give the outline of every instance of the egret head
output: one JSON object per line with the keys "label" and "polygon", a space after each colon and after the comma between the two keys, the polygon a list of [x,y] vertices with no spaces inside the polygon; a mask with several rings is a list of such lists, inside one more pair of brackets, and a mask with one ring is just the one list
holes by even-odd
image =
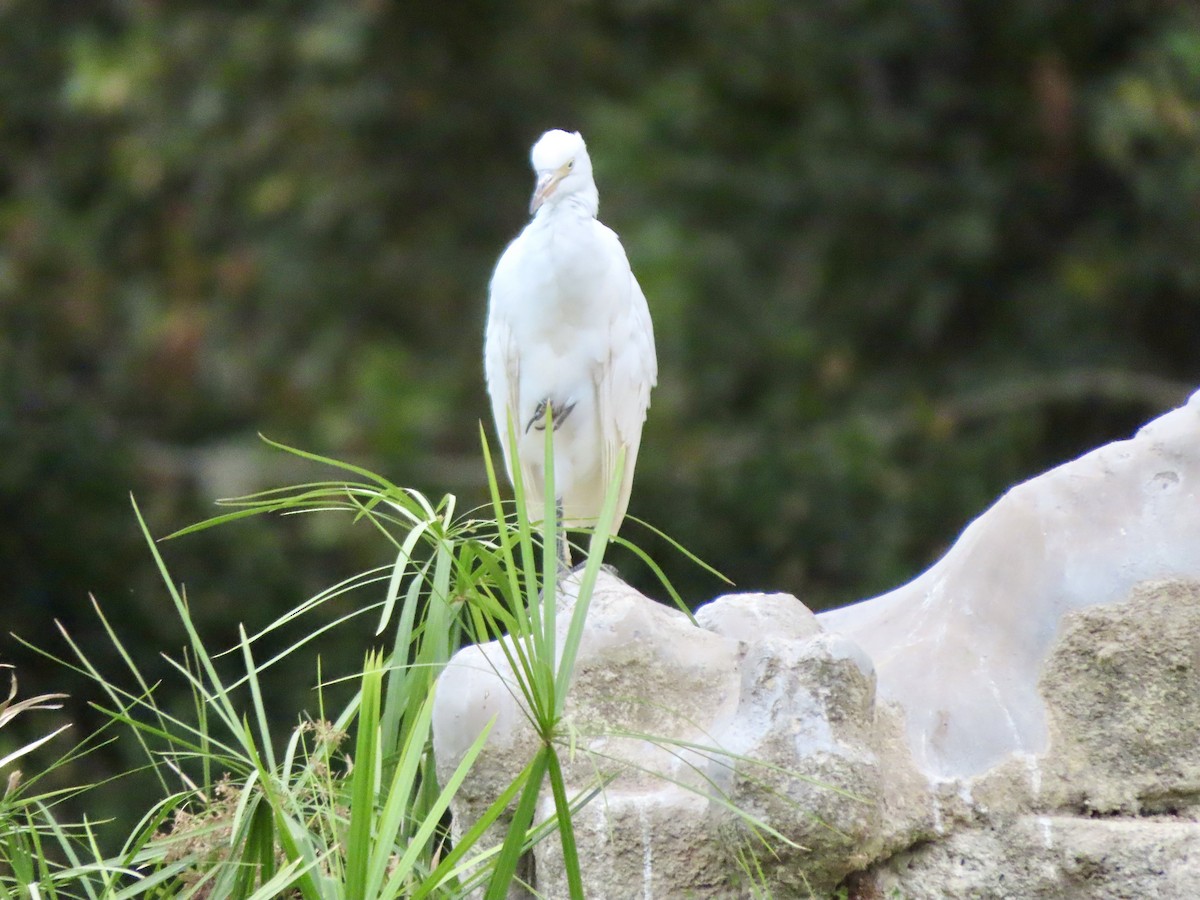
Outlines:
{"label": "egret head", "polygon": [[560,130],[552,130],[545,133],[532,148],[531,160],[537,181],[530,207],[531,215],[544,205],[553,206],[571,197],[579,198],[594,216],[598,210],[598,195],[594,181],[591,164],[584,141],[579,133]]}

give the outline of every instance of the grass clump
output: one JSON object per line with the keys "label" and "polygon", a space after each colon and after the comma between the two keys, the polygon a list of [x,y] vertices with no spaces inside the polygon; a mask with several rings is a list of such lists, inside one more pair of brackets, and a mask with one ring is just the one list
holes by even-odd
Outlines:
{"label": "grass clump", "polygon": [[[603,786],[572,797],[565,782],[561,754],[573,750],[561,722],[591,594],[609,542],[618,484],[611,485],[600,520],[591,531],[570,621],[560,635],[556,620],[558,526],[549,504],[541,523],[529,522],[518,477],[515,505],[505,506],[484,437],[491,505],[460,516],[450,494],[436,503],[365,469],[278,445],[280,449],[331,467],[342,477],[225,501],[222,514],[176,533],[173,538],[259,514],[341,513],[383,535],[395,554],[390,563],[353,576],[313,596],[252,635],[240,625],[235,645],[214,653],[196,629],[185,592],[174,580],[135,503],[134,511],[187,639],[181,654],[165,659],[191,695],[190,709],[168,709],[98,602],[93,609],[125,671],[103,672],[84,646],[62,631],[69,653],[51,657],[92,680],[105,700],[95,704],[113,726],[128,729],[139,744],[145,767],[160,786],[160,797],[124,837],[117,852],[102,853],[94,823],[61,824],[54,809],[61,794],[37,793],[37,779],[24,782],[11,764],[56,736],[54,731],[0,758],[0,778],[10,768],[0,813],[0,898],[302,898],[308,900],[458,897],[476,891],[489,900],[507,897],[522,858],[538,840],[557,833],[572,897],[584,896],[571,816]],[[501,638],[500,644],[540,744],[531,760],[477,821],[451,844],[446,826],[448,806],[486,743],[491,724],[483,729],[444,785],[436,777],[430,731],[436,678],[459,646]],[[290,728],[281,728],[262,685],[263,673],[335,627],[371,615],[380,645],[366,651],[358,671],[330,678],[318,658],[313,708]],[[15,701],[15,691],[0,708],[0,726],[14,715],[56,705],[61,696]],[[330,622],[313,617],[328,602],[367,591],[374,597]],[[549,821],[534,822],[538,797],[548,784],[556,812]],[[279,650],[263,649],[299,625],[299,635]],[[60,763],[76,758],[103,739],[100,734],[71,752]],[[350,700],[334,705],[330,696],[350,690]],[[552,484],[553,461],[547,445],[546,468]],[[500,843],[488,832],[503,821]]]}

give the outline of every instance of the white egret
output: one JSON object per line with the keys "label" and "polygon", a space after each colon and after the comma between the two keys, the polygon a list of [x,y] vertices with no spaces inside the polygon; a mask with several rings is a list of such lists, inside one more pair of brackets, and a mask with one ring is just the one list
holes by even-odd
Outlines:
{"label": "white egret", "polygon": [[[529,210],[533,219],[501,255],[491,280],[485,346],[485,373],[493,414],[511,480],[515,455],[519,459],[530,519],[543,519],[545,416],[548,408],[552,419],[556,500],[562,523],[571,528],[595,523],[601,512],[607,487],[615,475],[619,451],[626,450],[614,532],[625,516],[650,393],[658,375],[652,325],[646,301],[617,235],[597,220],[599,198],[585,144],[580,134],[553,129],[539,138],[530,155],[537,182]],[[560,540],[559,554],[569,566],[567,544]],[[510,417],[518,446],[509,446]]]}

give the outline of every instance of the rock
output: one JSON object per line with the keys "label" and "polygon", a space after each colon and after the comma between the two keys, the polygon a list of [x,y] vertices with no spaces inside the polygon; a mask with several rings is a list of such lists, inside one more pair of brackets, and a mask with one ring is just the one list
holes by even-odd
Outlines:
{"label": "rock", "polygon": [[[608,788],[603,799],[587,805],[574,820],[577,840],[581,848],[586,898],[692,897],[697,899],[729,897],[735,873],[719,838],[713,832],[708,816],[708,801],[702,794],[667,784],[650,791],[631,790],[617,786]],[[569,898],[560,843],[550,839],[536,848],[537,888],[548,898]],[[553,800],[545,795],[539,811],[544,819],[553,813]]]}
{"label": "rock", "polygon": [[1185,405],[1148,424],[1132,439],[1107,445],[1013,489],[965,530],[946,556],[916,580],[881,597],[817,616],[824,628],[850,637],[869,653],[876,665],[880,697],[904,710],[910,746],[920,766],[935,779],[981,775],[1013,753],[1037,755],[1045,750],[1050,732],[1037,686],[1042,664],[1067,612],[1122,600],[1139,581],[1168,578],[1200,578],[1200,392]]}
{"label": "rock", "polygon": [[[651,821],[657,807],[679,812],[680,796],[703,789],[706,758],[678,743],[709,744],[705,727],[733,716],[739,695],[736,642],[697,628],[686,615],[646,599],[609,573],[601,571],[590,603],[586,630],[578,652],[565,721],[579,753],[563,753],[564,773],[573,794],[592,789],[600,776],[615,776],[604,797],[579,815],[585,834],[591,817],[626,809],[639,820]],[[497,641],[459,651],[439,678],[433,718],[435,755],[443,784],[491,716],[498,716],[487,745],[453,802],[453,836],[457,839],[521,771],[537,750],[538,740],[527,720],[516,680]],[[592,846],[584,862],[590,897],[603,897],[609,886],[644,877],[641,856],[629,874],[612,870],[599,846]],[[553,860],[562,850],[549,840],[538,846],[535,861],[543,894],[562,870]],[[560,651],[576,600],[578,578],[565,581],[557,610],[558,644]],[[704,877],[699,858],[707,844],[701,843],[691,858],[686,876],[690,884]],[[650,870],[665,884],[684,875],[669,872],[664,865]],[[547,790],[542,804],[546,816],[554,809]],[[655,799],[655,792],[677,795],[670,803]],[[656,743],[639,736],[662,735],[667,741]],[[608,828],[602,821],[592,823],[597,834]],[[641,838],[622,835],[623,842]]]}
{"label": "rock", "polygon": [[1200,897],[1200,823],[1174,821],[1103,819],[1026,815],[955,834],[939,842],[923,843],[895,857],[879,870],[853,880],[849,900],[947,900],[1062,900],[1153,900],[1179,900]]}
{"label": "rock", "polygon": [[722,595],[696,611],[696,621],[702,628],[735,640],[753,642],[771,637],[798,640],[813,636],[822,631],[815,615],[791,595],[782,593],[744,593]]}
{"label": "rock", "polygon": [[[812,614],[790,595],[730,595],[698,611],[699,629],[686,616],[655,603],[605,572],[600,575],[591,602],[565,718],[576,754],[565,754],[564,773],[572,794],[591,789],[599,776],[612,777],[603,798],[584,808],[576,820],[587,896],[598,900],[636,896],[684,897],[727,897],[740,877],[737,854],[763,850],[733,806],[773,827],[786,841],[772,841],[778,854],[761,862],[775,890],[826,891],[881,852],[890,833],[881,820],[882,811],[904,805],[901,788],[909,790],[910,815],[925,806],[897,721],[884,728],[876,721],[874,672],[870,659],[849,638],[822,633]],[[496,642],[458,653],[441,677],[433,716],[439,776],[445,781],[490,716],[498,716],[488,747],[452,805],[456,837],[484,810],[533,755],[537,740],[524,721],[513,677]],[[558,840],[546,840],[534,850],[537,889],[549,897],[567,896]],[[560,637],[566,633],[578,583],[567,581],[557,614]],[[546,791],[539,811],[548,816],[554,807]]]}
{"label": "rock", "polygon": [[1039,757],[1018,756],[965,784],[969,813],[957,793],[937,799],[947,810],[959,804],[959,818],[935,841],[923,841],[874,865],[856,879],[850,897],[944,898],[1183,898],[1200,897],[1200,582],[1153,582],[1137,586],[1125,602],[1068,613],[1044,666],[1040,687],[1051,729],[1047,752]]}
{"label": "rock", "polygon": [[[777,898],[823,896],[842,883],[856,897],[1183,897],[1200,893],[1200,394],[1127,440],[1107,446],[1011,490],[970,526],[942,560],[913,582],[879,598],[816,616],[789,594],[727,595],[696,611],[696,624],[603,573],[591,603],[562,731],[565,776],[573,793],[611,777],[603,796],[580,811],[576,823],[588,898],[751,897],[747,869]],[[433,723],[439,776],[445,779],[489,718],[497,717],[487,748],[452,804],[455,835],[462,834],[538,749],[499,642],[458,653],[439,680]],[[561,849],[553,838],[538,844],[527,875],[543,897],[566,898]],[[567,581],[557,620],[564,634],[577,585]],[[538,810],[548,816],[553,806],[545,790]]]}
{"label": "rock", "polygon": [[1137,815],[1196,811],[1200,800],[1200,583],[1156,582],[1137,587],[1127,602],[1069,614],[1042,676],[1041,689],[1049,708],[1051,741],[1042,769],[1044,790],[1053,806],[1089,813]]}

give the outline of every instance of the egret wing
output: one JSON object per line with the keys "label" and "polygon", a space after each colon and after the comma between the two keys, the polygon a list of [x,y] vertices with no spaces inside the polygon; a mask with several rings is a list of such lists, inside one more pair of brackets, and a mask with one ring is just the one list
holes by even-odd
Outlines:
{"label": "egret wing", "polygon": [[514,242],[504,253],[498,263],[489,287],[489,307],[485,338],[484,366],[485,376],[495,428],[503,450],[505,465],[511,480],[512,474],[512,450],[509,439],[509,417],[517,418],[519,406],[520,353],[512,331],[509,316],[516,300],[514,279],[516,246]]}
{"label": "egret wing", "polygon": [[597,223],[603,237],[602,244],[613,260],[607,271],[604,288],[610,297],[610,335],[608,356],[598,367],[596,383],[602,442],[602,464],[607,480],[613,477],[620,448],[625,447],[625,461],[614,529],[618,528],[625,515],[631,491],[633,475],[651,392],[657,381],[657,364],[652,322],[645,297],[630,267],[623,248],[614,232]]}

